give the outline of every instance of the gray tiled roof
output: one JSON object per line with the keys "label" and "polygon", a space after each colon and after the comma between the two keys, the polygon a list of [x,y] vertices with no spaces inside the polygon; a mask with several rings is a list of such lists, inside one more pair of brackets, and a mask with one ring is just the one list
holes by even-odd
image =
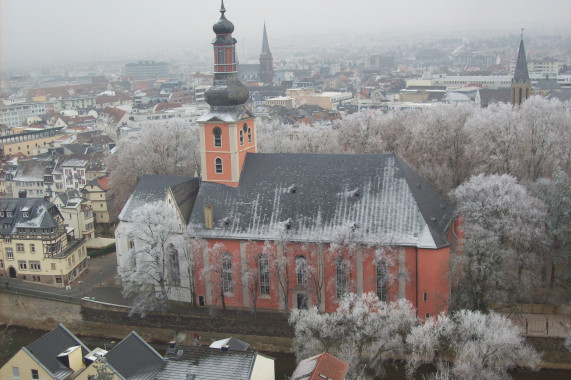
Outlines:
{"label": "gray tiled roof", "polygon": [[189,180],[184,182],[177,185],[170,187],[173,194],[178,207],[181,212],[186,224],[189,221],[196,197],[198,193],[200,182],[199,178],[192,178]]}
{"label": "gray tiled roof", "polygon": [[73,346],[81,346],[82,356],[86,355],[90,350],[66,328],[60,324],[50,332],[44,335],[26,347],[26,348],[43,366],[53,374],[56,379],[65,379],[74,372],[66,366],[58,359],[58,355]]}
{"label": "gray tiled roof", "polygon": [[247,343],[238,339],[231,337],[232,338],[228,338],[213,342],[210,346],[211,348],[215,348],[219,349],[224,346],[228,346],[228,350],[239,351],[246,351],[250,348],[250,344]]}
{"label": "gray tiled roof", "polygon": [[[52,228],[57,227],[57,222],[53,217],[60,212],[54,204],[42,198],[8,198],[0,200],[0,211],[5,212],[4,217],[0,217],[0,226],[2,234],[16,233],[16,228]],[[22,209],[28,208],[28,217],[24,217]],[[8,217],[8,212],[12,213],[13,217]]]}
{"label": "gray tiled roof", "polygon": [[[190,375],[195,375],[194,380],[217,380],[221,379],[248,380],[250,379],[253,366],[256,359],[257,353],[248,351],[224,351],[217,349],[205,347],[183,346],[178,346],[176,352],[164,357],[167,359],[163,368],[156,376],[156,380],[186,379]],[[177,355],[178,350],[182,350],[181,356]]]}
{"label": "gray tiled roof", "polygon": [[126,379],[135,380],[139,380],[154,379],[154,375],[162,368],[164,361],[162,357],[135,332],[133,331],[113,348],[105,355],[106,361],[122,376]]}
{"label": "gray tiled roof", "polygon": [[[411,246],[422,248],[437,248],[448,245],[446,233],[453,220],[454,206],[443,198],[400,158],[393,154],[255,154],[247,153],[238,187],[234,188],[219,184],[207,182],[202,182],[190,222],[198,235],[204,237],[236,239],[275,240],[286,232],[290,241],[316,241],[331,242],[339,235],[350,233],[352,240],[365,244],[385,244]],[[204,207],[207,203],[213,206],[214,229],[206,229],[204,225]]]}
{"label": "gray tiled roof", "polygon": [[187,183],[192,186],[197,179],[193,177],[158,175],[148,175],[142,175],[134,191],[123,208],[119,216],[119,220],[124,221],[132,221],[132,217],[135,210],[139,207],[145,204],[163,200],[166,194],[166,190],[170,187],[172,188],[183,183]]}

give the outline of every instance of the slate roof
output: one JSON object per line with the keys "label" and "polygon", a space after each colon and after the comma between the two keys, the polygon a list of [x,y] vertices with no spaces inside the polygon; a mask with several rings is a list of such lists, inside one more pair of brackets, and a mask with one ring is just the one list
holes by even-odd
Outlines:
{"label": "slate roof", "polygon": [[[5,199],[0,199],[0,212],[4,212],[5,217],[0,217],[1,234],[6,234],[17,233],[17,228],[54,228],[58,226],[57,222],[53,216],[60,213],[54,204],[42,198],[7,198]],[[28,217],[24,217],[22,210],[28,207]],[[12,212],[13,217],[8,217],[8,212]]]}
{"label": "slate roof", "polygon": [[[454,206],[443,198],[400,158],[393,154],[258,154],[247,153],[238,188],[202,181],[190,222],[198,236],[208,238],[268,240],[277,240],[287,231],[289,241],[311,241],[332,242],[342,236],[350,235],[350,240],[364,244],[386,244],[424,248],[438,248],[448,245],[446,233],[454,218]],[[212,204],[214,226],[212,230],[204,227],[204,205]]]}
{"label": "slate roof", "polygon": [[[258,354],[250,351],[223,351],[218,349],[205,347],[185,346],[178,345],[175,353],[165,355],[166,361],[164,366],[154,379],[158,380],[187,379],[189,375],[195,375],[194,380],[217,380],[221,379],[248,380],[250,379],[254,363]],[[182,350],[182,354],[178,357],[178,350]]]}
{"label": "slate roof", "polygon": [[[173,188],[182,183],[187,183],[192,186],[197,179],[195,177],[179,176],[155,175],[146,175],[142,175],[136,187],[123,208],[119,216],[119,220],[128,222],[132,221],[132,217],[135,210],[142,205],[158,201],[163,201],[165,197],[166,191],[169,187]],[[186,210],[186,204],[184,204],[183,208]]]}
{"label": "slate roof", "polygon": [[267,35],[265,21],[264,23],[263,36],[263,40],[261,54],[271,54]]}
{"label": "slate roof", "polygon": [[82,351],[82,356],[86,355],[90,350],[76,337],[66,328],[61,323],[50,332],[44,335],[26,347],[24,348],[44,366],[56,379],[65,379],[75,372],[63,364],[57,357],[61,353],[73,346],[80,346]]}
{"label": "slate roof", "polygon": [[527,62],[523,39],[521,39],[515,71],[513,80],[517,83],[521,82],[526,83],[529,79],[528,67]]}
{"label": "slate roof", "polygon": [[133,380],[138,380],[155,379],[154,375],[162,368],[164,361],[162,357],[135,332],[133,331],[108,352],[105,356],[107,363],[111,365],[118,373],[126,379]]}
{"label": "slate roof", "polygon": [[43,182],[46,168],[51,163],[47,161],[33,160],[21,160],[18,164],[18,170],[16,175],[13,180],[16,181],[23,181],[25,182],[30,181],[37,182],[35,181]]}
{"label": "slate roof", "polygon": [[498,89],[490,88],[483,88],[478,90],[480,97],[480,103],[482,107],[486,107],[491,104],[496,103],[510,103],[510,96],[511,88],[496,88]]}
{"label": "slate roof", "polygon": [[200,181],[199,178],[191,178],[190,180],[173,186],[171,188],[175,200],[185,222],[188,224],[194,205],[199,188]]}

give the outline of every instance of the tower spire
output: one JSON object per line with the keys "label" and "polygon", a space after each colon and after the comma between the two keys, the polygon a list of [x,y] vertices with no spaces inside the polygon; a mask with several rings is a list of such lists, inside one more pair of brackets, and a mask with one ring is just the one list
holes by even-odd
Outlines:
{"label": "tower spire", "polygon": [[261,54],[271,54],[266,30],[266,25],[264,20],[263,37],[263,41]]}
{"label": "tower spire", "polygon": [[223,16],[226,11],[224,6],[224,2],[225,1],[221,0],[221,7],[220,11],[222,14]]}

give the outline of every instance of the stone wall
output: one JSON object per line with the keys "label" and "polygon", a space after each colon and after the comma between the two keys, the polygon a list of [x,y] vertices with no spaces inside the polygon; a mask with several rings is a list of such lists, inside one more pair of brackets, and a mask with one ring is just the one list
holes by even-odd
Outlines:
{"label": "stone wall", "polygon": [[135,329],[142,327],[161,328],[175,330],[191,330],[211,333],[218,332],[229,334],[252,335],[293,338],[293,330],[287,321],[287,315],[276,312],[258,312],[254,314],[248,311],[225,310],[198,308],[194,310],[187,309],[186,312],[175,313],[149,313],[143,319],[138,315],[129,316],[129,308],[120,307],[91,301],[83,301],[81,313],[84,321],[112,324],[128,325]]}
{"label": "stone wall", "polygon": [[186,313],[172,314],[152,313],[143,318],[138,315],[129,316],[130,308],[102,303],[96,301],[82,300],[80,304],[0,291],[0,324],[9,324],[48,331],[54,328],[58,323],[62,323],[76,335],[100,337],[121,340],[131,332],[135,331],[149,342],[167,342],[174,339],[183,344],[193,344],[194,334],[199,334],[203,345],[207,345],[214,341],[232,336],[247,342],[255,349],[276,352],[289,352],[293,341],[293,330],[288,324],[286,315],[279,313],[268,313],[260,312],[255,315],[246,311],[226,311],[201,308],[191,311],[187,309]]}

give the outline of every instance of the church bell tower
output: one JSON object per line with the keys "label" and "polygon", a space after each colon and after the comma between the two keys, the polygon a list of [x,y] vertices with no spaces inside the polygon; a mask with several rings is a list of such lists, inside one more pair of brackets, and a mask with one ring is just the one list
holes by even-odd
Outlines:
{"label": "church bell tower", "polygon": [[248,152],[255,153],[257,149],[254,116],[244,105],[250,96],[246,87],[237,78],[236,41],[232,36],[235,27],[225,16],[226,11],[222,0],[220,9],[221,17],[213,26],[213,30],[216,36],[212,43],[214,51],[214,75],[213,84],[205,91],[205,100],[210,106],[210,110],[198,120],[200,131],[201,175],[203,181],[215,182],[231,186],[237,187],[243,163]]}
{"label": "church bell tower", "polygon": [[523,39],[523,27],[522,32],[518,55],[514,75],[511,86],[511,95],[510,97],[512,105],[521,105],[522,102],[528,99],[531,95],[531,81],[530,81]]}

